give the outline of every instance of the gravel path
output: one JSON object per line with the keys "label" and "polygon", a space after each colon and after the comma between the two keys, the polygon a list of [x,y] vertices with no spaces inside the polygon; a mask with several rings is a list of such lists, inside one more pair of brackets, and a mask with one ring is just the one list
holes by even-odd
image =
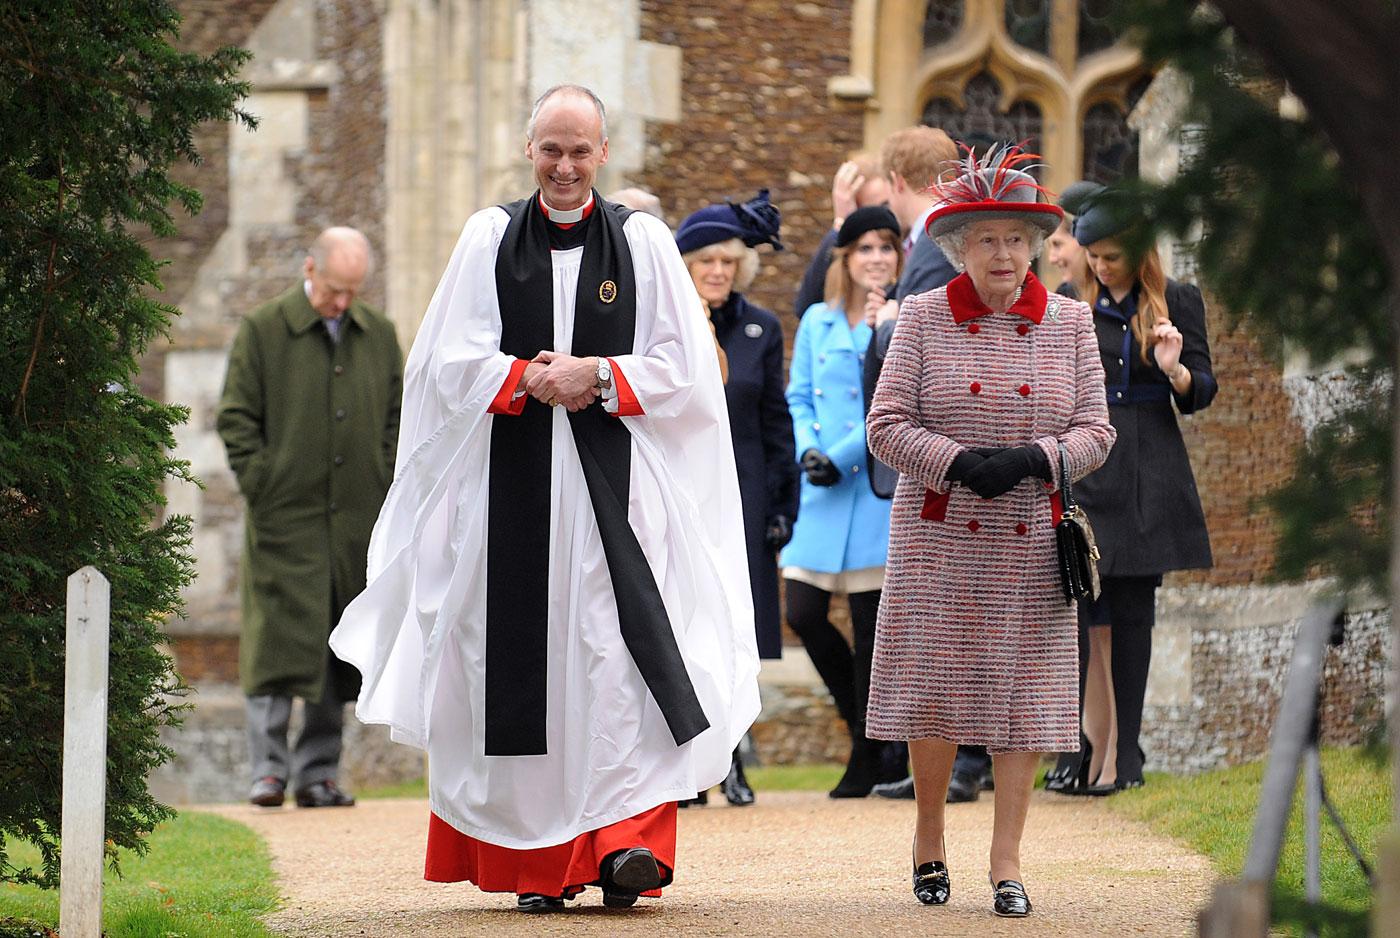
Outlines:
{"label": "gravel path", "polygon": [[760,792],[757,805],[739,810],[720,803],[681,812],[677,880],[661,900],[642,900],[633,910],[605,910],[598,890],[590,889],[563,914],[527,917],[514,911],[514,896],[482,893],[469,884],[434,884],[421,880],[428,811],[425,800],[365,800],[352,809],[307,810],[222,806],[208,809],[250,825],[268,842],[286,901],[268,924],[282,934],[309,938],[567,934],[657,934],[664,929],[699,935],[790,936],[919,933],[946,935],[1082,936],[1087,935],[1189,936],[1214,880],[1207,860],[1108,810],[1103,801],[1036,793],[1023,846],[1024,876],[1035,911],[1027,920],[999,920],[990,911],[990,888],[985,881],[992,812],[991,797],[949,808],[948,845],[953,897],[946,907],[922,907],[911,894],[909,858],[913,804],[875,798],[837,802],[820,793]]}

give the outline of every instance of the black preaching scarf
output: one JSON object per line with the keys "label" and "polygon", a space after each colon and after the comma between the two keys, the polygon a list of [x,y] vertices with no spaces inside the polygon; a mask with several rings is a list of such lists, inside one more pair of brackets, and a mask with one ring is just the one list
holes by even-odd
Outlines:
{"label": "black preaching scarf", "polygon": [[[552,408],[529,397],[520,416],[499,417],[492,422],[489,480],[485,681],[486,755],[495,756],[546,754],[549,570]],[[568,416],[600,534],[616,600],[622,639],[679,746],[709,727],[685,667],[655,579],[628,519],[631,438],[625,424],[596,403]],[[594,191],[595,209],[579,224],[584,248],[576,297],[572,354],[579,357],[630,354],[633,348],[636,313],[635,277],[622,225],[630,210],[603,201]],[[502,326],[500,351],[528,361],[542,350],[554,349],[551,227],[536,196],[501,207],[511,216],[498,251],[495,274]],[[581,234],[571,229],[569,241]]]}

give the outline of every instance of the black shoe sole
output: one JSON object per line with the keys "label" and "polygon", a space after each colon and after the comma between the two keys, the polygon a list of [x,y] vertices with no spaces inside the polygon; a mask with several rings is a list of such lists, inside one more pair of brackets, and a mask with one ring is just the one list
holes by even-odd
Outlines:
{"label": "black shoe sole", "polygon": [[603,905],[609,908],[629,908],[635,904],[640,893],[656,889],[661,883],[660,869],[653,854],[644,849],[634,849],[613,864],[603,886]]}

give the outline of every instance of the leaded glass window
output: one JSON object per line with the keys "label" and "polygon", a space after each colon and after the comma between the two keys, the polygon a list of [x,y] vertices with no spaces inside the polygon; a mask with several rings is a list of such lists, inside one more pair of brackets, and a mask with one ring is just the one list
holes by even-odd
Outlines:
{"label": "leaded glass window", "polygon": [[1113,45],[1119,37],[1112,21],[1115,5],[1114,0],[1079,0],[1078,35],[1078,56],[1082,58],[1093,53],[1106,49]]}
{"label": "leaded glass window", "polygon": [[923,30],[925,47],[936,46],[953,38],[961,27],[964,16],[964,0],[930,0],[926,11]]}
{"label": "leaded glass window", "polygon": [[1128,127],[1126,114],[1117,103],[1101,102],[1091,107],[1084,118],[1083,131],[1084,160],[1082,170],[1083,178],[1106,184],[1127,176],[1136,176],[1137,163],[1137,135]]}
{"label": "leaded glass window", "polygon": [[962,107],[949,98],[934,98],[927,105],[922,116],[922,123],[942,129],[956,141],[970,146],[980,154],[992,143],[1023,143],[1031,151],[1039,152],[1043,121],[1040,109],[1029,101],[1016,101],[1005,114],[997,108],[1001,90],[997,80],[984,71],[970,79],[963,92],[964,103]]}
{"label": "leaded glass window", "polygon": [[1006,0],[1004,17],[1007,33],[1011,40],[1021,46],[1043,54],[1048,54],[1050,47],[1050,0]]}

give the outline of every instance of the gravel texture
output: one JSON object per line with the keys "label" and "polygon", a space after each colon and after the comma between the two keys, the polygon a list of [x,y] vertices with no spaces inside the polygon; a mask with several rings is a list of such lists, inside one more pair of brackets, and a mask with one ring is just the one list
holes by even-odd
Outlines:
{"label": "gravel texture", "polygon": [[512,895],[482,893],[469,884],[434,884],[422,880],[428,809],[423,799],[371,800],[348,809],[261,809],[248,806],[220,806],[211,810],[254,827],[268,842],[285,901],[269,926],[287,936],[398,938],[402,936],[652,934],[674,929],[689,935],[741,934],[747,936],[926,934],[1048,936],[1108,935],[1193,936],[1197,909],[1207,900],[1215,879],[1206,859],[1108,810],[1105,801],[1035,793],[1023,847],[1023,875],[1035,912],[1024,920],[1003,920],[993,916],[986,874],[993,796],[949,808],[948,848],[953,897],[945,907],[922,907],[911,893],[909,847],[912,836],[913,802],[878,799],[834,802],[821,793],[760,792],[753,807],[732,808],[714,791],[710,806],[681,811],[677,879],[660,900],[642,900],[631,910],[604,910],[599,890],[589,889],[562,914],[528,916],[516,912]]}

